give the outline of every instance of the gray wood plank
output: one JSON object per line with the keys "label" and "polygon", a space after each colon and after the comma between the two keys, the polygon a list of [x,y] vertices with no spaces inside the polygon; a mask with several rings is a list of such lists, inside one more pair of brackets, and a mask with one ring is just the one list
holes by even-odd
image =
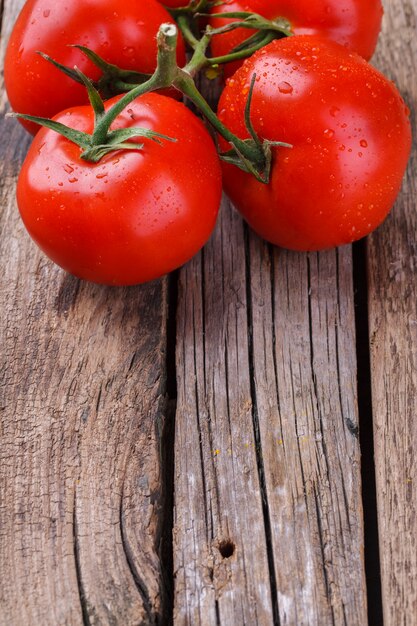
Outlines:
{"label": "gray wood plank", "polygon": [[242,224],[240,219],[226,207],[210,245],[181,272],[178,318],[177,366],[178,370],[178,400],[176,422],[174,543],[174,572],[176,592],[174,623],[195,625],[268,623],[272,610],[271,587],[268,572],[268,558],[254,432],[248,340],[247,298]]}
{"label": "gray wood plank", "polygon": [[[274,251],[251,233],[247,238],[240,219],[225,203],[218,231],[202,256],[181,273],[178,319],[178,401],[176,423],[176,468],[174,552],[176,582],[174,624],[361,624],[367,622],[363,554],[363,532],[356,390],[356,368],[351,249],[310,256]],[[222,538],[234,542],[234,556],[223,559],[217,547]]]}
{"label": "gray wood plank", "polygon": [[363,563],[363,529],[356,393],[356,361],[351,252],[349,247],[320,254],[300,255],[270,248],[253,237],[251,241],[251,273],[255,391],[268,506],[271,519],[271,539],[277,583],[280,624],[365,624],[367,620]]}
{"label": "gray wood plank", "polygon": [[[415,142],[402,193],[394,209],[384,225],[370,238],[368,247],[370,332],[375,448],[384,621],[387,626],[413,625],[417,623],[417,362],[417,284],[416,280],[417,252],[416,238],[417,226],[416,208],[417,186],[416,179],[417,151]],[[386,2],[383,36],[375,62],[398,86],[410,108],[415,138],[417,133],[416,122],[417,80],[417,0],[391,0]]]}
{"label": "gray wood plank", "polygon": [[[165,359],[167,310],[166,280],[136,288],[110,289],[76,281],[51,264],[28,238],[19,219],[14,194],[16,179],[29,139],[16,121],[1,119],[0,195],[1,199],[0,280],[1,321],[0,406],[0,623],[9,626],[75,624],[155,624],[164,611],[160,548],[163,525],[164,492],[161,462],[161,435],[166,407]],[[4,5],[2,49],[21,2],[6,0]],[[3,94],[0,105],[2,114],[8,109]]]}

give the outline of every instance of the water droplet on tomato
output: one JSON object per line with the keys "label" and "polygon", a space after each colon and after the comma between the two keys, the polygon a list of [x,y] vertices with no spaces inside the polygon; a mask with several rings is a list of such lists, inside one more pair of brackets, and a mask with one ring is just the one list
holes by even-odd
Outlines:
{"label": "water droplet on tomato", "polygon": [[368,146],[368,144],[366,140],[362,139],[360,142],[360,146],[364,148],[367,148]]}
{"label": "water droplet on tomato", "polygon": [[43,12],[43,16],[46,18],[49,17],[50,13],[50,10],[49,9],[45,9]]}
{"label": "water droplet on tomato", "polygon": [[124,56],[129,57],[133,57],[133,56],[135,52],[135,48],[131,46],[126,46],[123,48],[123,52]]}
{"label": "water droplet on tomato", "polygon": [[332,106],[330,110],[330,114],[332,117],[336,117],[340,111],[340,109],[338,107],[334,106]]}
{"label": "water droplet on tomato", "polygon": [[70,183],[73,183],[78,182],[78,178],[74,177],[73,177],[69,179],[68,179]]}
{"label": "water droplet on tomato", "polygon": [[285,81],[281,81],[283,82],[279,83],[278,88],[279,92],[283,94],[289,94],[293,93],[293,88],[291,84]]}
{"label": "water droplet on tomato", "polygon": [[67,164],[65,166],[64,164],[64,169],[67,173],[71,173],[75,170],[74,169],[71,165]]}
{"label": "water droplet on tomato", "polygon": [[326,129],[324,132],[324,134],[327,138],[331,139],[334,135],[334,130],[330,129]]}

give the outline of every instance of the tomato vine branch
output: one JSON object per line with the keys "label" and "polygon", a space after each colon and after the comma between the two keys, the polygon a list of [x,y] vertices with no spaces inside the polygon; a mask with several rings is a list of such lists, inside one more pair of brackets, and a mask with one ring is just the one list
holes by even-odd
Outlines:
{"label": "tomato vine branch", "polygon": [[[143,144],[129,143],[129,139],[143,136],[155,141],[174,139],[140,128],[131,129],[123,131],[110,131],[111,125],[129,104],[138,97],[149,92],[174,87],[192,101],[218,134],[230,144],[231,149],[219,157],[254,175],[261,182],[268,184],[272,157],[271,146],[292,147],[285,143],[262,140],[256,134],[250,119],[250,110],[255,80],[253,76],[247,104],[245,118],[250,139],[241,139],[232,133],[219,119],[197,88],[193,76],[205,63],[205,52],[210,36],[206,35],[199,41],[195,41],[196,50],[189,63],[183,69],[178,66],[176,57],[178,30],[174,24],[162,24],[157,35],[158,48],[157,67],[153,75],[146,81],[133,87],[126,93],[109,109],[105,111],[104,103],[95,85],[75,67],[72,72],[77,80],[85,85],[95,116],[94,130],[91,135],[74,130],[54,121],[27,115],[15,114],[19,117],[53,129],[83,148],[82,159],[97,162],[108,152],[119,149],[139,149]],[[95,54],[79,45],[78,47],[94,60]]]}

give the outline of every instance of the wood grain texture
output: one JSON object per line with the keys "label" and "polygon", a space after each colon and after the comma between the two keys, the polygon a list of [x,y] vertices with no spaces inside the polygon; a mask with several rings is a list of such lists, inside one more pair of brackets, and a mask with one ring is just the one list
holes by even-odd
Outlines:
{"label": "wood grain texture", "polygon": [[341,624],[365,624],[367,620],[363,558],[363,529],[356,392],[356,361],[351,248],[318,254],[300,255],[271,248],[251,236],[250,267],[254,378],[258,421],[269,514],[271,519],[271,544],[274,557],[280,625]]}
{"label": "wood grain texture", "polygon": [[[417,165],[417,151],[415,142],[402,193],[392,213],[384,225],[370,238],[368,248],[370,331],[376,470],[384,620],[386,626],[414,626],[417,622],[417,349],[417,285],[416,281],[417,253],[416,235],[417,229],[416,205],[417,189],[416,177]],[[385,3],[385,15],[383,36],[375,62],[398,86],[410,108],[414,134],[416,138],[417,68],[417,0],[391,0]]]}
{"label": "wood grain texture", "polygon": [[[17,214],[15,199],[15,180],[29,140],[18,123],[2,117],[0,132],[2,139],[1,170],[0,306],[2,313],[0,323],[0,438],[0,623],[8,626],[100,624],[153,624],[162,619],[163,591],[160,552],[164,502],[164,492],[161,474],[161,432],[164,425],[166,374],[165,361],[167,306],[166,281],[158,281],[139,288],[109,289],[81,282],[61,272],[41,254],[27,236]],[[8,31],[22,2],[5,1],[3,20],[3,50]],[[1,113],[7,111],[4,94],[1,101]]]}
{"label": "wood grain texture", "polygon": [[[355,342],[351,250],[309,256],[273,251],[245,229],[226,201],[218,230],[203,255],[182,272],[180,283],[177,366],[179,390],[176,423],[175,521],[174,530],[175,624],[264,624],[362,624],[367,623],[363,554],[363,530],[360,485],[360,457],[357,426]],[[234,555],[223,558],[218,544],[226,539],[234,544]]]}
{"label": "wood grain texture", "polygon": [[177,358],[178,376],[178,399],[176,420],[174,546],[174,572],[176,592],[174,624],[198,625],[267,623],[272,613],[272,599],[262,502],[255,444],[249,358],[245,257],[242,222],[235,214],[225,209],[211,244],[182,271],[180,281]]}

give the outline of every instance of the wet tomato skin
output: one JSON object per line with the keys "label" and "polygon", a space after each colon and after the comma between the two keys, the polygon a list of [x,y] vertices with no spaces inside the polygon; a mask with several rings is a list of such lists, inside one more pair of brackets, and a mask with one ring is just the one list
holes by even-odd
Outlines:
{"label": "wet tomato skin", "polygon": [[[411,135],[408,110],[394,85],[361,57],[332,42],[313,36],[295,36],[285,40],[275,41],[250,58],[227,83],[219,103],[219,117],[240,138],[248,137],[244,122],[244,111],[252,75],[257,74],[251,109],[252,122],[260,137],[291,144],[292,148],[274,148],[270,183],[266,186],[232,165],[223,164],[224,185],[227,192],[248,223],[260,236],[277,245],[296,250],[317,250],[349,243],[368,234],[382,222],[393,205],[400,188],[410,151]],[[222,140],[221,146],[225,151],[229,146]]]}
{"label": "wet tomato skin", "polygon": [[[28,232],[43,251],[57,264],[77,277],[98,283],[113,285],[131,285],[151,280],[171,271],[189,260],[207,242],[215,223],[221,196],[221,171],[214,143],[200,120],[181,103],[159,94],[148,94],[136,100],[117,119],[111,128],[145,127],[177,139],[176,143],[165,141],[160,145],[148,139],[141,139],[144,149],[118,151],[105,156],[97,165],[80,159],[80,148],[55,132],[42,128],[35,137],[22,168],[17,185],[18,207]],[[80,106],[61,113],[55,119],[79,130],[91,132],[93,127],[93,114],[90,106]],[[110,107],[115,98],[105,105]]]}
{"label": "wet tomato skin", "polygon": [[[322,35],[347,47],[369,60],[373,54],[381,28],[383,12],[381,0],[307,0],[227,0],[221,5],[211,9],[211,13],[223,13],[235,11],[247,11],[257,13],[271,20],[281,17],[285,18],[290,22],[292,32],[297,35],[306,34]],[[254,33],[250,30],[241,28],[214,37],[212,41],[212,48],[213,56],[222,56],[229,53],[233,49]],[[240,66],[242,62],[234,62],[225,67],[225,76],[231,76]],[[223,18],[211,18],[210,25],[217,28],[227,24],[230,20]]]}
{"label": "wet tomato skin", "polygon": [[[71,79],[38,55],[36,51],[42,51],[61,63],[71,68],[75,65],[92,79],[97,80],[102,72],[71,44],[81,44],[92,49],[107,61],[120,67],[146,73],[152,73],[156,66],[157,45],[156,36],[160,24],[173,21],[166,9],[155,0],[142,0],[135,2],[124,0],[60,0],[56,2],[49,0],[27,0],[15,24],[7,47],[4,70],[6,90],[12,109],[18,112],[45,117],[50,117],[71,106],[89,103],[85,88]],[[185,62],[184,45],[180,36],[177,59],[182,66]],[[21,122],[33,134],[39,130],[37,126],[28,122]]]}

